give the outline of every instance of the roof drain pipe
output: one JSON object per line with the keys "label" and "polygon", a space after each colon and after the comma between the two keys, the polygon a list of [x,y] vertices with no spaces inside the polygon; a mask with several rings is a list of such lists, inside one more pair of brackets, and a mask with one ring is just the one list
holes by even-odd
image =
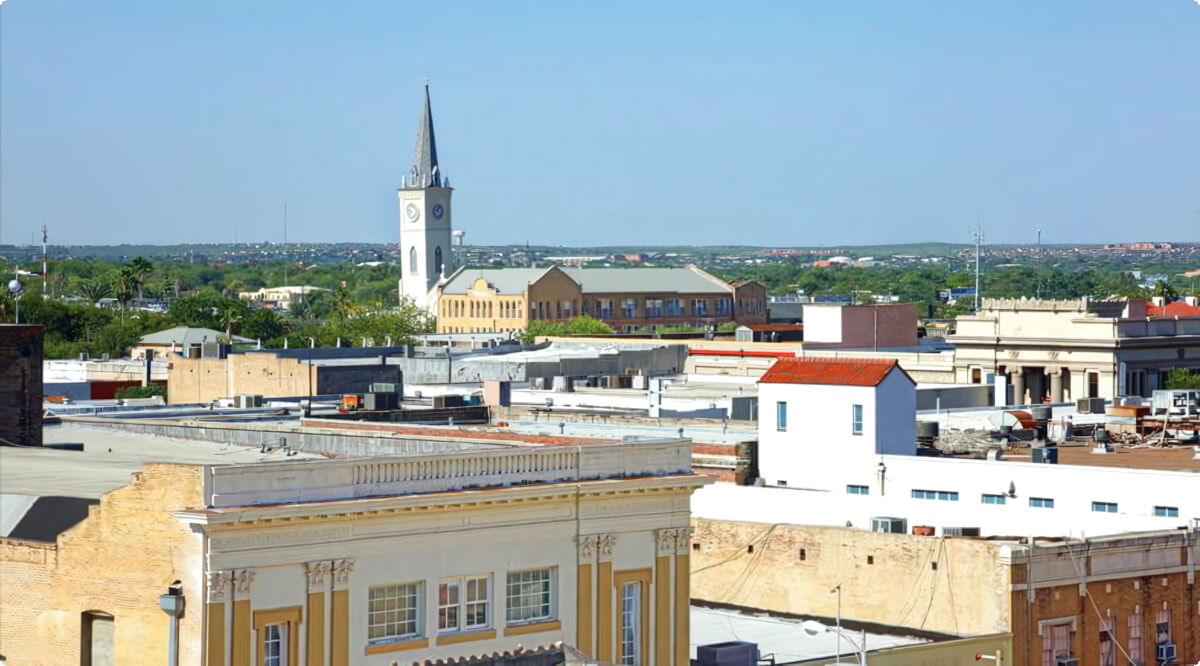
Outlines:
{"label": "roof drain pipe", "polygon": [[182,585],[180,581],[176,581],[169,586],[167,594],[160,595],[160,607],[170,618],[168,644],[168,666],[178,666],[178,660],[179,644],[178,640],[179,630],[179,619],[184,615],[185,599],[182,594]]}

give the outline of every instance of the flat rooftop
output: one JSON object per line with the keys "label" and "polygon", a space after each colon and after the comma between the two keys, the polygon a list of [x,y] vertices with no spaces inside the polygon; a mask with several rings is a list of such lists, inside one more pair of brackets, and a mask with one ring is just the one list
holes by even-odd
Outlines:
{"label": "flat rooftop", "polygon": [[[287,459],[280,450],[264,454],[258,448],[193,440],[173,439],[76,424],[44,427],[44,447],[0,447],[0,495],[51,496],[97,499],[103,494],[129,484],[132,474],[142,471],[144,463],[223,464],[270,462],[323,457],[301,452]],[[84,451],[50,448],[56,444],[83,444]]]}
{"label": "flat rooftop", "polygon": [[[698,646],[734,641],[743,641],[757,644],[759,652],[763,655],[774,654],[777,664],[833,657],[839,654],[839,637],[832,631],[810,635],[805,631],[801,620],[758,612],[693,605],[690,610],[691,632],[690,656],[695,660]],[[931,642],[931,639],[903,635],[904,630],[898,627],[896,633],[877,633],[868,631],[866,635],[866,647],[868,651]],[[840,644],[840,653],[847,663],[857,663],[853,648],[844,638]],[[857,640],[862,640],[862,633],[843,629]]]}
{"label": "flat rooftop", "polygon": [[[1113,453],[1097,454],[1092,452],[1092,446],[1060,446],[1058,454],[1058,464],[1163,471],[1187,471],[1200,472],[1200,459],[1195,449],[1188,447],[1161,448],[1147,446],[1127,447],[1115,446]],[[1011,451],[1005,451],[1004,458],[1016,462],[1031,462],[1032,449],[1016,449]]]}

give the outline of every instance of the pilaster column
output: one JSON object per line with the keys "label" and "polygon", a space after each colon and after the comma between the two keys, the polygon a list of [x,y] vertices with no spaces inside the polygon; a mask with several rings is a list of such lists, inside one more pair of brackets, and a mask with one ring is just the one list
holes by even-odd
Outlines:
{"label": "pilaster column", "polygon": [[256,573],[256,569],[242,569],[234,572],[233,577],[234,589],[231,637],[232,641],[232,666],[250,666],[253,652],[252,636],[251,631],[252,626],[251,605],[251,589]]}
{"label": "pilaster column", "polygon": [[577,539],[578,558],[577,577],[577,607],[576,612],[577,632],[576,647],[590,657],[595,656],[594,631],[595,613],[593,613],[594,581],[593,567],[597,559],[598,545],[598,537],[590,535],[579,535]]}
{"label": "pilaster column", "polygon": [[611,534],[597,536],[598,569],[597,582],[597,615],[598,619],[597,634],[598,647],[596,658],[600,661],[613,662],[614,644],[613,567],[612,560],[616,537]]}
{"label": "pilaster column", "polygon": [[332,564],[327,561],[306,563],[305,567],[307,594],[306,663],[310,666],[324,666],[326,637],[325,616],[326,596],[332,571]]}
{"label": "pilaster column", "polygon": [[675,606],[674,641],[676,666],[690,664],[690,560],[692,527],[677,529],[675,537]]}
{"label": "pilaster column", "polygon": [[1019,405],[1026,404],[1025,395],[1025,387],[1023,373],[1021,368],[1017,367],[1009,371],[1009,379],[1013,389],[1013,393],[1012,404]]}
{"label": "pilaster column", "polygon": [[656,551],[654,582],[654,643],[655,665],[666,666],[672,664],[673,654],[671,639],[672,619],[674,613],[672,591],[673,578],[671,574],[672,560],[677,548],[677,529],[662,529],[655,533]]}
{"label": "pilaster column", "polygon": [[1050,397],[1052,402],[1058,403],[1063,401],[1063,378],[1061,368],[1055,368],[1047,369],[1050,380]]}
{"label": "pilaster column", "polygon": [[354,558],[335,560],[332,564],[333,587],[331,609],[331,642],[330,666],[349,666],[349,591],[350,577],[354,567]]}
{"label": "pilaster column", "polygon": [[228,619],[226,612],[226,606],[232,590],[233,576],[231,572],[225,571],[209,572],[206,589],[207,619],[205,630],[205,666],[226,666],[228,655],[226,648],[226,635]]}

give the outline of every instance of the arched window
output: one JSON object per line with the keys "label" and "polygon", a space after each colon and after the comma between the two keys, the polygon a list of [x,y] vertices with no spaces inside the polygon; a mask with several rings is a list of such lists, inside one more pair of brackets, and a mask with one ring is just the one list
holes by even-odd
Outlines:
{"label": "arched window", "polygon": [[435,248],[434,261],[434,266],[436,274],[444,274],[443,257],[441,246]]}
{"label": "arched window", "polygon": [[416,275],[419,274],[417,251],[415,246],[410,249],[409,260],[409,264],[410,274]]}

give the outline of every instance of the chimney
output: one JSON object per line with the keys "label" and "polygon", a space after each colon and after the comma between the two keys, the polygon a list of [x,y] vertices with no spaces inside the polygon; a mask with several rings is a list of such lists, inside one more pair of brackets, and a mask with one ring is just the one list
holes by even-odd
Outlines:
{"label": "chimney", "polygon": [[148,386],[152,383],[152,366],[155,355],[155,351],[152,349],[146,349],[144,356],[144,374],[142,384],[143,387]]}

